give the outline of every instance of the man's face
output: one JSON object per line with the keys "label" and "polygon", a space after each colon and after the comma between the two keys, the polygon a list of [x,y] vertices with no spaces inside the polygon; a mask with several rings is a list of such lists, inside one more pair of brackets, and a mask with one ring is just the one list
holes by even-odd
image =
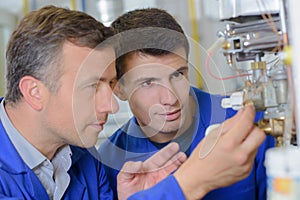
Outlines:
{"label": "man's face", "polygon": [[115,113],[118,109],[118,105],[112,94],[112,88],[114,85],[116,75],[114,62],[115,56],[112,48],[108,48],[93,51],[89,48],[76,46],[70,43],[66,43],[63,47],[62,64],[63,74],[59,81],[61,85],[57,93],[51,94],[46,107],[46,126],[59,141],[66,143],[83,147],[90,147],[96,144],[99,132],[103,129],[109,113]]}
{"label": "man's face", "polygon": [[189,90],[188,71],[186,56],[184,49],[181,48],[173,53],[161,56],[153,56],[145,54],[139,52],[133,53],[126,59],[125,64],[126,68],[125,69],[126,72],[122,78],[123,83],[121,82],[120,87],[125,97],[129,102],[130,107],[133,113],[136,117],[139,124],[143,129],[147,136],[158,142],[163,142],[166,135],[170,135],[173,137],[177,132],[186,122],[188,111]]}

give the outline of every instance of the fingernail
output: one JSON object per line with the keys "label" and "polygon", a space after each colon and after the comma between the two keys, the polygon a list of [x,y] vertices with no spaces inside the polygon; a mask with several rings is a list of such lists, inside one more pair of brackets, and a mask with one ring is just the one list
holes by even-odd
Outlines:
{"label": "fingernail", "polygon": [[249,106],[253,109],[255,109],[254,104],[252,100],[245,100],[243,103],[244,108],[249,107]]}

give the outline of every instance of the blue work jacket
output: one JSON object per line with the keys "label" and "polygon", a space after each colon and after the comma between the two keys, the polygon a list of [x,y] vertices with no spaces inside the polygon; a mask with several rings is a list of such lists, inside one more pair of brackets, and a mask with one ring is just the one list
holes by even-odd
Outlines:
{"label": "blue work jacket", "polygon": [[[134,161],[141,160],[145,160],[164,146],[159,147],[149,140],[143,133],[139,126],[135,117],[133,117],[102,144],[99,149],[100,155],[102,155],[102,162],[105,166],[105,169],[112,189],[116,192],[116,178],[119,171],[125,162],[130,160]],[[267,136],[266,140],[259,148],[251,173],[247,178],[228,187],[217,189],[212,191],[205,196],[202,200],[223,200],[227,199],[242,200],[266,200],[266,174],[264,164],[265,153],[266,149],[274,146],[274,140],[271,136]],[[231,109],[225,109],[221,107],[221,101],[224,97],[217,95],[212,95],[195,88],[191,87],[190,94],[195,100],[198,106],[194,120],[193,136],[188,148],[184,150],[188,156],[203,138],[207,127],[213,124],[221,123],[228,118],[232,117],[237,112]],[[255,120],[256,121],[263,117],[263,113],[259,111],[256,115]],[[114,198],[117,199],[116,195]]]}
{"label": "blue work jacket", "polygon": [[[44,200],[49,199],[48,195],[46,191],[36,175],[24,162],[14,147],[6,133],[1,122],[0,127],[0,139],[1,143],[0,148],[0,199],[6,198],[17,199],[29,199]],[[72,166],[68,172],[70,176],[70,184],[65,193],[62,199],[68,199],[72,200],[77,199],[84,199],[88,200],[95,199],[112,199],[112,192],[107,181],[103,165],[89,153],[87,149],[71,146],[72,154]]]}

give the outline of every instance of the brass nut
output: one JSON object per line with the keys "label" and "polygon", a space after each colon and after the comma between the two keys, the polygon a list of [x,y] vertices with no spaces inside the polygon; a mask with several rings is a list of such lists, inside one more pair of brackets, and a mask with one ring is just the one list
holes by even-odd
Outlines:
{"label": "brass nut", "polygon": [[252,62],[251,64],[251,68],[252,70],[256,70],[260,69],[265,70],[266,68],[266,62]]}
{"label": "brass nut", "polygon": [[230,49],[231,44],[227,41],[225,41],[222,43],[222,47],[225,51],[226,50]]}

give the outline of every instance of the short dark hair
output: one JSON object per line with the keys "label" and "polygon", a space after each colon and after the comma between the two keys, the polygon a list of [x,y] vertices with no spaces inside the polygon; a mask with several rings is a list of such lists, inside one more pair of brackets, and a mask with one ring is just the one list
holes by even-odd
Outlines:
{"label": "short dark hair", "polygon": [[133,52],[140,52],[154,56],[159,56],[168,54],[181,47],[185,49],[187,57],[189,52],[189,44],[182,28],[172,15],[171,15],[164,10],[156,8],[148,8],[144,9],[137,9],[126,13],[117,18],[111,25],[119,36],[119,44],[116,50],[117,57],[116,64],[117,78],[119,79],[125,74],[125,62],[127,57]]}
{"label": "short dark hair", "polygon": [[15,103],[21,99],[22,95],[18,86],[21,78],[27,75],[32,76],[43,82],[52,92],[57,91],[60,85],[59,80],[63,72],[59,65],[61,58],[63,44],[68,41],[78,46],[94,48],[102,42],[114,34],[113,29],[105,26],[92,17],[85,13],[81,12],[53,6],[47,6],[31,12],[22,19],[10,38],[6,54],[7,65],[6,76],[7,92],[6,90],[5,101]]}

